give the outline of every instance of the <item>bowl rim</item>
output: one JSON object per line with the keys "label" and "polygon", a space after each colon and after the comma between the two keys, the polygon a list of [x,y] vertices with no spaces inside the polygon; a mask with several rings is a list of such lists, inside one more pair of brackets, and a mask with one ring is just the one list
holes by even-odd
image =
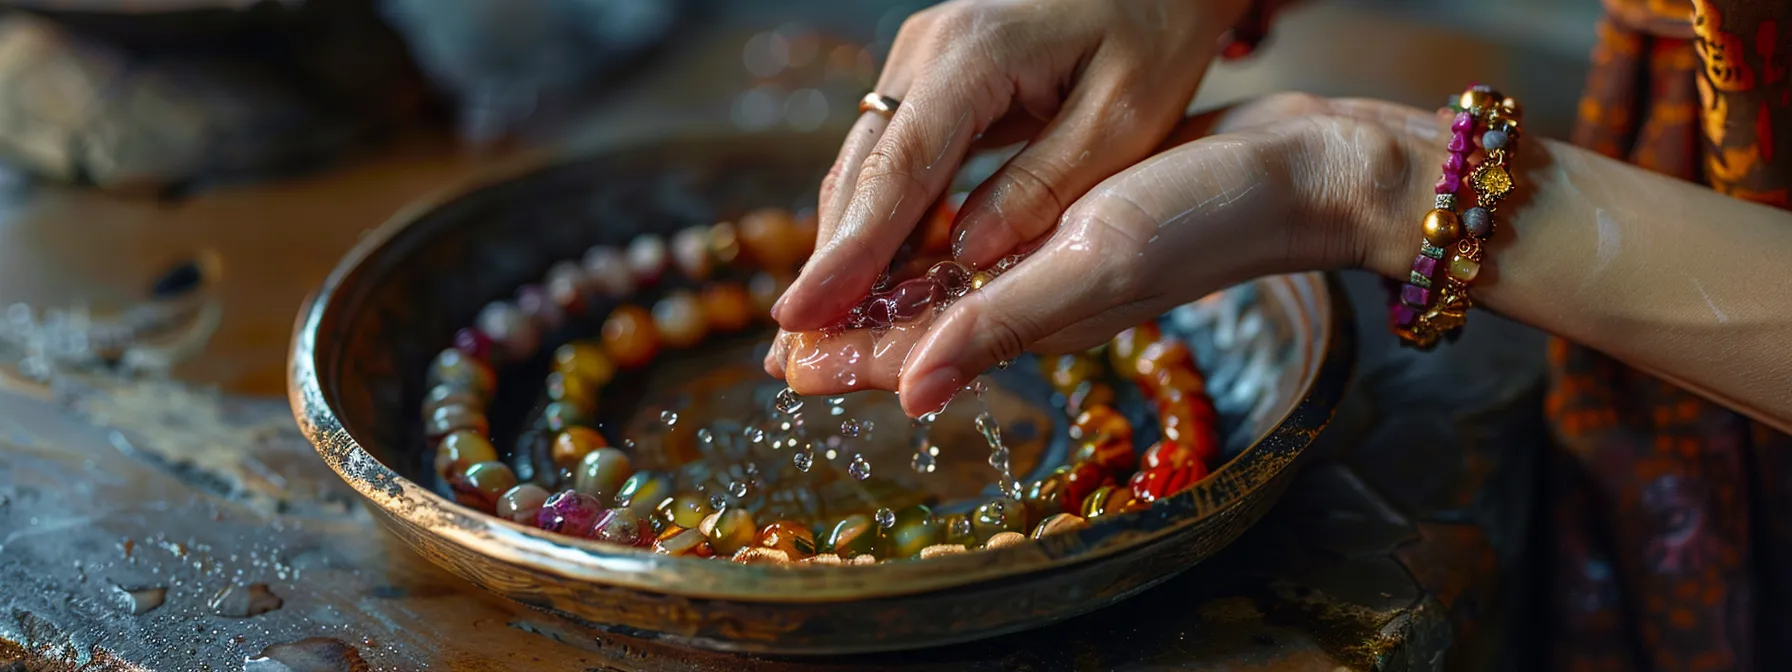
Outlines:
{"label": "bowl rim", "polygon": [[[412,202],[361,238],[306,301],[296,317],[288,364],[288,397],[298,426],[328,466],[368,502],[385,512],[382,522],[410,526],[471,553],[524,570],[612,587],[680,597],[770,603],[840,602],[916,594],[1014,578],[1086,562],[1164,542],[1169,536],[1189,534],[1201,522],[1244,504],[1242,493],[1265,486],[1293,464],[1331,418],[1355,367],[1355,333],[1350,308],[1334,276],[1316,272],[1255,279],[1275,292],[1298,292],[1302,283],[1311,289],[1318,314],[1294,313],[1318,328],[1313,360],[1300,379],[1297,401],[1254,443],[1214,470],[1214,476],[1142,512],[1105,516],[1089,529],[1105,529],[1108,537],[1093,545],[1043,542],[950,555],[917,562],[892,562],[861,566],[762,565],[677,557],[554,534],[475,511],[397,473],[370,453],[342,422],[335,409],[339,393],[325,389],[322,374],[340,369],[343,347],[320,348],[325,336],[349,327],[378,282],[368,262],[385,253],[439,209],[484,191],[530,176],[631,151],[689,143],[767,142],[766,137],[698,134],[646,139],[600,149],[520,156]],[[1196,502],[1220,502],[1195,515],[1175,515],[1197,509]],[[1234,493],[1222,502],[1221,488]]]}

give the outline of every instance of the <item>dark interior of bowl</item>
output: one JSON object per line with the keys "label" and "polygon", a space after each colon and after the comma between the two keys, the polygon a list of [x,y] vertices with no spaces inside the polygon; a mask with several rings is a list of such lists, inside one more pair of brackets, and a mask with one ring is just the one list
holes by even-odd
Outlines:
{"label": "dark interior of bowl", "polygon": [[[1256,281],[1175,310],[1161,321],[1167,329],[1189,338],[1223,419],[1228,464],[1199,485],[1144,511],[1030,545],[926,561],[859,568],[779,569],[675,558],[630,561],[646,571],[673,575],[626,585],[607,585],[590,577],[617,577],[595,552],[518,536],[495,523],[475,532],[491,543],[553,546],[520,554],[431,537],[472,529],[460,513],[452,523],[421,522],[415,511],[434,503],[379,504],[394,530],[431,559],[513,599],[613,631],[719,649],[810,653],[898,649],[996,635],[1089,611],[1156,584],[1224,546],[1257,519],[1285,486],[1290,466],[1328,420],[1349,375],[1354,351],[1347,310],[1318,274]],[[626,243],[630,236],[734,218],[751,208],[808,208],[834,148],[825,138],[743,137],[655,142],[514,175],[405,214],[350,256],[302,323],[294,358],[315,362],[317,391],[307,391],[303,367],[295,366],[295,404],[326,460],[375,500],[396,489],[388,474],[345,466],[360,449],[398,475],[430,484],[418,414],[426,366],[481,306],[538,279],[553,262],[576,258],[592,245]],[[1016,366],[996,377],[1029,403],[1046,403],[1035,366]],[[511,394],[494,412],[495,435],[516,431],[534,398]],[[540,361],[500,378],[500,397],[513,377],[538,390]],[[1063,460],[1063,446],[1047,443],[1035,468]]]}

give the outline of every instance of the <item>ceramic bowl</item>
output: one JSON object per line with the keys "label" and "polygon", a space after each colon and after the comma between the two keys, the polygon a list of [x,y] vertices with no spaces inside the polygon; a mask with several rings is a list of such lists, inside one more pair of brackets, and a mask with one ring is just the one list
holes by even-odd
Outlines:
{"label": "ceramic bowl", "polygon": [[672,557],[544,533],[464,508],[432,488],[417,419],[425,368],[457,327],[469,323],[480,306],[542,276],[549,265],[599,243],[618,243],[641,231],[668,232],[760,207],[796,207],[812,195],[835,149],[823,138],[750,136],[664,140],[505,171],[484,182],[410,209],[372,232],[348,254],[298,316],[290,363],[289,393],[298,423],[326,463],[361,494],[378,519],[424,557],[492,592],[607,632],[717,650],[788,654],[832,654],[906,649],[977,639],[1034,627],[1101,608],[1160,583],[1223,548],[1260,517],[1283,491],[1301,454],[1328,422],[1351,373],[1355,349],[1347,308],[1333,282],[1319,274],[1272,277],[1243,285],[1175,310],[1163,323],[1194,346],[1223,419],[1229,460],[1196,486],[1138,513],[1104,516],[1085,530],[998,550],[858,567],[762,566]]}

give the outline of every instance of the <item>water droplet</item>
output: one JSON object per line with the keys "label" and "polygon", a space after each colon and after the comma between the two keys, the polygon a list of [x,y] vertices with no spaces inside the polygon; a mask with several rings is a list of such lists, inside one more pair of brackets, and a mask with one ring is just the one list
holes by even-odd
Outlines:
{"label": "water droplet", "polygon": [[861,422],[855,419],[848,419],[843,421],[840,427],[840,433],[848,437],[855,438],[861,436],[863,429]]}
{"label": "water droplet", "polygon": [[862,481],[868,479],[871,474],[871,465],[862,454],[855,453],[848,467],[848,472],[854,479]]}
{"label": "water droplet", "polygon": [[972,527],[970,521],[965,518],[957,518],[953,520],[951,532],[953,537],[965,537],[970,535],[972,531]]}
{"label": "water droplet", "polygon": [[846,400],[844,396],[837,396],[826,399],[826,402],[829,406],[836,407],[842,406]]}
{"label": "water droplet", "polygon": [[937,461],[933,455],[927,450],[920,450],[915,453],[911,461],[912,468],[918,473],[932,473],[937,467]]}
{"label": "water droplet", "polygon": [[713,432],[707,428],[700,428],[695,433],[696,438],[702,448],[712,447],[715,443],[715,438]]}
{"label": "water droplet", "polygon": [[710,495],[709,502],[712,508],[719,511],[726,508],[727,500],[725,496],[720,493]]}
{"label": "water droplet", "polygon": [[1006,471],[1009,467],[1009,456],[1007,450],[992,450],[988,459],[989,464],[994,468],[1000,471]]}
{"label": "water droplet", "polygon": [[975,427],[991,447],[1002,444],[999,423],[992,414],[986,411],[975,417]]}
{"label": "water droplet", "polygon": [[814,457],[813,448],[810,446],[804,446],[804,448],[796,452],[793,456],[793,462],[797,469],[802,472],[807,472],[811,469]]}
{"label": "water droplet", "polygon": [[638,447],[635,441],[631,439],[624,439],[622,447],[627,451],[632,452]]}
{"label": "water droplet", "polygon": [[936,422],[938,418],[939,412],[935,411],[924,414],[917,420],[924,425],[930,425]]}
{"label": "water droplet", "polygon": [[1012,360],[1000,360],[996,365],[997,370],[1005,370],[1009,368],[1012,364]]}
{"label": "water droplet", "polygon": [[887,508],[880,508],[875,513],[875,519],[879,527],[887,529],[893,527],[896,521],[894,512]]}
{"label": "water droplet", "polygon": [[679,418],[678,414],[670,410],[663,410],[660,415],[660,420],[668,427],[675,426]]}
{"label": "water droplet", "polygon": [[989,387],[983,378],[979,377],[970,383],[966,388],[974,394],[977,398],[981,399]]}
{"label": "water droplet", "polygon": [[774,407],[778,412],[789,415],[794,413],[802,408],[803,404],[802,398],[790,388],[787,387],[777,393],[774,399]]}
{"label": "water droplet", "polygon": [[729,492],[737,498],[745,498],[749,493],[749,484],[746,480],[742,479],[733,481],[730,485]]}
{"label": "water droplet", "polygon": [[[764,442],[765,437],[765,433],[762,429],[755,427],[747,427],[743,433],[749,441],[756,444]],[[776,447],[775,442],[773,447]]]}

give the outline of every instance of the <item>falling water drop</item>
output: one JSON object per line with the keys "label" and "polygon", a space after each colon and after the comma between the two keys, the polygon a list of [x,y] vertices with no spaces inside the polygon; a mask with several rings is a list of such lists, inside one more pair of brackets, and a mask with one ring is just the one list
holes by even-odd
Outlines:
{"label": "falling water drop", "polygon": [[854,479],[862,481],[868,479],[871,475],[871,464],[866,460],[862,454],[855,453],[848,467],[848,472]]}
{"label": "falling water drop", "polygon": [[660,415],[660,421],[665,424],[668,428],[675,426],[679,418],[678,414],[670,410],[663,410]]}
{"label": "falling water drop", "polygon": [[841,423],[840,430],[842,435],[852,438],[859,438],[863,432],[863,424],[858,420],[848,418]]}
{"label": "falling water drop", "polygon": [[725,509],[728,502],[726,497],[719,493],[710,495],[709,502],[712,508],[719,511]]}
{"label": "falling water drop", "polygon": [[895,523],[895,516],[894,512],[887,508],[880,508],[875,513],[875,519],[879,527],[886,529],[893,527]]}
{"label": "falling water drop", "polygon": [[951,531],[951,536],[960,538],[969,536],[972,532],[972,526],[970,522],[967,518],[956,518],[952,520]]}
{"label": "falling water drop", "polygon": [[787,415],[793,414],[802,408],[803,404],[802,398],[791,388],[787,387],[777,393],[774,399],[774,408],[779,412]]}
{"label": "falling water drop", "polygon": [[911,461],[911,467],[918,473],[931,473],[935,471],[937,467],[937,461],[930,451],[923,449],[915,452]]}
{"label": "falling water drop", "polygon": [[740,479],[732,482],[729,487],[730,494],[737,498],[745,498],[749,493],[749,483],[744,479]]}
{"label": "falling water drop", "polygon": [[797,451],[793,456],[793,462],[797,469],[802,472],[809,472],[812,466],[814,457],[813,446],[805,445],[802,449]]}
{"label": "falling water drop", "polygon": [[997,370],[1005,370],[1009,368],[1012,364],[1012,360],[1000,360],[996,365]]}
{"label": "falling water drop", "polygon": [[694,432],[700,448],[706,452],[714,447],[715,443],[715,437],[712,431],[707,428],[701,428]]}
{"label": "falling water drop", "polygon": [[986,411],[977,415],[974,422],[977,430],[992,447],[1002,443],[1000,432],[999,423],[991,413]]}

